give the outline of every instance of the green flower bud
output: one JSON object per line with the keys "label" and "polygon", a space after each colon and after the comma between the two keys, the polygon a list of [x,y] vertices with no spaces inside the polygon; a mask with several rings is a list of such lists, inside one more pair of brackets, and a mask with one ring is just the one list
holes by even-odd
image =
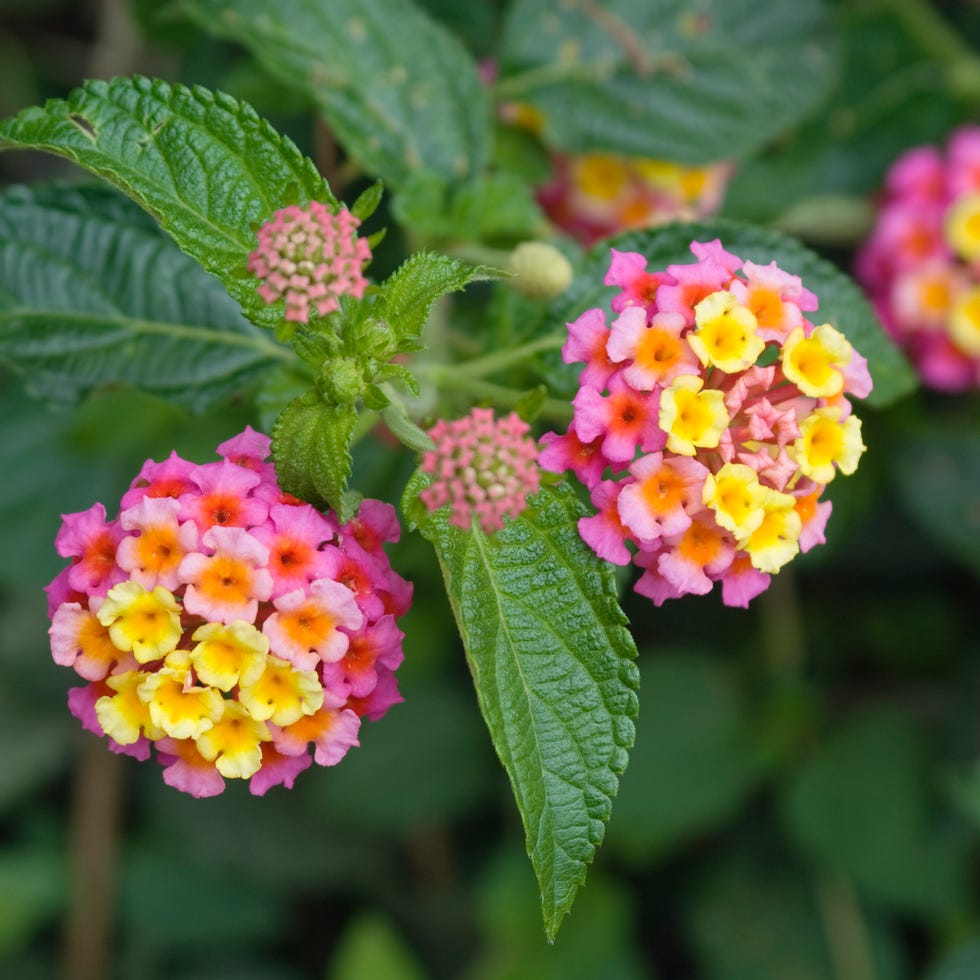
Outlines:
{"label": "green flower bud", "polygon": [[361,366],[353,357],[343,357],[324,362],[321,368],[318,387],[328,401],[338,405],[353,405],[363,392],[365,383]]}
{"label": "green flower bud", "polygon": [[516,247],[510,257],[509,268],[515,277],[511,282],[512,287],[521,294],[531,299],[548,300],[557,297],[571,284],[573,274],[570,262],[555,246],[542,242],[525,242]]}

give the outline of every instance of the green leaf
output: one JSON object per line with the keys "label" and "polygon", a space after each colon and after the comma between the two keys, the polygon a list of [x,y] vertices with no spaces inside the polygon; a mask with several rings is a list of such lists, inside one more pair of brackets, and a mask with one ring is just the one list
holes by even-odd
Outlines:
{"label": "green leaf", "polygon": [[910,516],[940,546],[980,575],[980,514],[977,507],[977,488],[980,484],[980,413],[975,402],[968,400],[955,410],[951,405],[944,411],[937,405],[920,411],[913,424],[898,430],[902,449],[893,448],[890,462],[901,501]]}
{"label": "green leaf", "polygon": [[807,315],[815,323],[829,322],[846,335],[857,351],[866,358],[875,387],[866,400],[871,406],[885,407],[916,388],[916,376],[880,324],[862,289],[837,267],[791,237],[750,225],[717,219],[705,222],[671,224],[648,230],[625,233],[598,244],[585,257],[571,285],[549,309],[549,320],[556,331],[590,307],[608,307],[616,289],[601,284],[609,263],[609,249],[640,252],[648,259],[647,270],[663,270],[671,263],[687,264],[696,261],[689,248],[691,240],[706,241],[719,238],[725,248],[743,259],[764,265],[775,260],[782,270],[801,277],[804,286],[817,295],[820,309]]}
{"label": "green leaf", "polygon": [[898,907],[926,915],[945,914],[956,908],[966,888],[964,841],[940,833],[929,825],[925,748],[916,730],[902,714],[883,710],[869,712],[837,728],[802,769],[790,787],[783,808],[788,830],[804,850],[833,871],[847,875],[874,895]]}
{"label": "green leaf", "polygon": [[510,173],[485,174],[461,184],[449,185],[441,176],[428,172],[420,172],[409,179],[394,199],[393,213],[400,223],[429,240],[512,243],[524,238],[543,236],[546,232],[545,222],[528,181],[521,176]]}
{"label": "green leaf", "polygon": [[583,544],[576,527],[584,509],[567,485],[559,485],[532,496],[527,511],[489,538],[478,527],[468,532],[449,525],[445,510],[428,514],[416,499],[427,478],[417,473],[404,493],[403,509],[435,547],[476,687],[479,704],[499,756],[508,773],[525,828],[527,849],[538,879],[546,932],[553,939],[575,896],[602,836],[634,736],[638,678],[634,647],[617,601],[612,571]]}
{"label": "green leaf", "polygon": [[108,187],[57,185],[9,188],[0,195],[0,357],[18,369],[32,394],[54,401],[74,403],[96,387],[114,383],[130,384],[197,411],[244,387],[278,364],[294,356],[246,320],[220,283],[172,244],[140,209]]}
{"label": "green leaf", "polygon": [[368,172],[397,187],[417,170],[432,170],[451,182],[482,171],[489,159],[491,130],[490,98],[481,80],[474,60],[454,36],[407,0],[279,0],[274,5],[260,0],[184,0],[182,7],[205,31],[243,43],[273,77],[310,95],[347,152]]}
{"label": "green leaf", "polygon": [[975,940],[957,948],[943,958],[928,974],[926,980],[973,980],[980,975],[980,941]]}
{"label": "green leaf", "polygon": [[137,76],[87,82],[63,100],[49,100],[44,107],[31,107],[0,124],[0,149],[40,149],[67,158],[117,186],[155,217],[181,248],[222,281],[254,321],[270,327],[280,319],[255,293],[256,279],[243,275],[248,255],[256,245],[255,229],[277,209],[297,200],[317,199],[331,205],[337,203],[313,163],[243,102],[198,86],[191,88]]}
{"label": "green leaf", "polygon": [[408,946],[389,922],[373,913],[360,913],[346,928],[340,940],[338,948],[332,958],[329,980],[376,980],[381,977],[391,980],[424,980],[425,975],[415,960]]}
{"label": "green leaf", "polygon": [[484,266],[471,266],[445,255],[431,252],[420,252],[412,255],[382,284],[383,291],[377,307],[377,314],[388,322],[398,343],[397,350],[404,341],[417,341],[434,302],[446,293],[462,290],[470,282],[491,279],[502,273]]}
{"label": "green leaf", "polygon": [[326,404],[314,391],[294,399],[279,415],[272,432],[272,452],[280,485],[285,491],[318,506],[325,504],[335,510],[342,523],[353,517],[353,503],[346,492],[352,464],[349,448],[358,415],[354,406]]}
{"label": "green leaf", "polygon": [[556,6],[549,0],[519,0],[512,4],[502,44],[500,98],[528,103],[544,114],[544,140],[570,151],[596,150],[698,163],[741,158],[796,123],[825,96],[832,78],[836,40],[822,0],[708,0],[695,6],[685,0],[610,0],[604,3],[578,2]]}

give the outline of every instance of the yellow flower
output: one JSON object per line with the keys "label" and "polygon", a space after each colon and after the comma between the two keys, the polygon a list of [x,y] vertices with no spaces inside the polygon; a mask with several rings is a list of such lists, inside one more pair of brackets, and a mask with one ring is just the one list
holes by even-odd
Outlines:
{"label": "yellow flower", "polygon": [[164,733],[153,725],[147,706],[138,696],[138,689],[148,675],[141,671],[135,670],[109,676],[105,683],[117,693],[113,695],[104,695],[96,701],[95,710],[99,723],[105,733],[122,746],[135,743],[143,732],[152,740],[163,737]]}
{"label": "yellow flower", "polygon": [[764,507],[769,491],[759,483],[757,472],[747,465],[729,462],[724,464],[717,474],[708,474],[702,492],[702,502],[713,510],[718,524],[735,535],[737,541],[743,541],[759,527],[766,514]]}
{"label": "yellow flower", "polygon": [[948,324],[950,341],[963,353],[971,357],[980,357],[980,287],[975,287],[968,290],[956,299],[950,312]]}
{"label": "yellow flower", "polygon": [[828,323],[815,328],[810,337],[805,337],[803,327],[796,327],[786,339],[781,355],[783,371],[788,380],[796,384],[803,393],[811,397],[831,397],[841,393],[844,381],[841,369],[849,363],[853,353],[851,345],[843,335]]}
{"label": "yellow flower", "polygon": [[861,421],[853,414],[840,423],[841,408],[826,407],[817,409],[801,423],[799,436],[790,449],[790,455],[797,463],[803,474],[818,483],[828,484],[834,477],[837,469],[849,476],[856,470],[860,456],[866,449],[861,437]]}
{"label": "yellow flower", "polygon": [[680,375],[662,392],[659,414],[659,424],[662,430],[668,434],[667,448],[680,455],[694,456],[697,448],[716,448],[730,420],[724,402],[722,391],[711,389],[703,391],[703,380],[695,375]]}
{"label": "yellow flower", "polygon": [[795,506],[796,500],[792,495],[770,490],[765,503],[763,520],[742,546],[749,556],[753,566],[763,572],[773,574],[792,559],[799,551],[798,539],[803,525]]}
{"label": "yellow flower", "polygon": [[950,207],[945,220],[945,234],[948,242],[959,256],[967,262],[972,262],[980,258],[980,193],[973,193],[960,198]]}
{"label": "yellow flower", "polygon": [[323,705],[324,691],[314,670],[297,670],[289,662],[273,656],[268,656],[264,673],[251,684],[240,688],[238,697],[253,719],[260,721],[269,721],[280,726],[290,725],[305,715],[312,715]]}
{"label": "yellow flower", "polygon": [[137,691],[139,697],[147,706],[152,723],[167,735],[178,739],[197,738],[214,724],[223,715],[223,700],[216,688],[191,686],[189,670],[165,666],[154,673],[147,675]]}
{"label": "yellow flower", "polygon": [[705,367],[714,366],[727,373],[735,373],[744,370],[755,363],[765,347],[765,342],[757,334],[758,325],[755,315],[746,307],[739,304],[730,292],[719,291],[709,295],[695,306],[697,329],[686,337],[690,346]]}
{"label": "yellow flower", "polygon": [[190,658],[198,677],[203,683],[227,692],[238,684],[245,685],[253,683],[261,674],[264,669],[270,641],[251,624],[243,620],[235,620],[229,624],[210,622],[201,626],[193,633],[192,639],[199,641],[190,653]]}
{"label": "yellow flower", "polygon": [[249,778],[262,766],[262,742],[270,740],[271,736],[265,723],[252,718],[243,706],[233,700],[223,700],[223,716],[196,739],[197,749],[203,757],[214,764],[221,775],[227,778]]}
{"label": "yellow flower", "polygon": [[107,628],[113,644],[121,651],[131,651],[138,662],[142,664],[161,659],[174,649],[182,634],[179,606],[172,593],[158,585],[149,593],[140,583],[131,580],[117,584],[110,590],[97,614],[99,621]]}

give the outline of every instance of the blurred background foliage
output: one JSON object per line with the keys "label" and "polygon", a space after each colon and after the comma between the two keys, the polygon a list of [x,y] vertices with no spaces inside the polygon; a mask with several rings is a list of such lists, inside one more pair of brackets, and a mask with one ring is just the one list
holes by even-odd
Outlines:
{"label": "blurred background foliage", "polygon": [[[116,501],[146,457],[211,458],[215,444],[255,419],[253,401],[243,396],[196,416],[129,389],[100,390],[75,411],[59,414],[25,396],[21,379],[0,368],[0,975],[18,980],[271,980],[655,978],[662,980],[973,980],[980,976],[980,635],[977,630],[977,576],[980,572],[980,414],[977,397],[917,393],[884,410],[862,409],[868,453],[854,478],[833,483],[828,545],[798,559],[748,611],[725,609],[717,596],[684,599],[657,610],[627,589],[623,597],[639,648],[642,682],[637,741],[596,866],[553,948],[544,942],[535,887],[505,775],[492,754],[429,546],[411,535],[393,550],[396,568],[417,583],[400,682],[405,698],[338,768],[309,774],[294,790],[256,799],[234,784],[222,797],[198,802],[164,787],[155,768],[111,755],[66,714],[66,674],[50,661],[42,587],[61,566],[51,546],[62,513]],[[848,271],[883,173],[900,151],[979,117],[980,4],[842,0],[829,6],[835,54],[819,104],[741,160],[720,213],[793,232]],[[220,87],[252,102],[343,186],[345,163],[305,97],[273,78],[238,46],[208,37],[173,5],[144,0],[0,0],[0,116],[64,93],[82,78],[134,72]],[[491,54],[504,27],[501,5],[425,0],[423,5],[480,56]],[[358,462],[361,490],[385,498],[408,477],[411,459],[364,444]],[[0,179],[6,184],[70,175],[61,163],[31,154],[0,157]],[[782,0],[790,29],[796,4]],[[390,255],[405,244],[393,228]]]}

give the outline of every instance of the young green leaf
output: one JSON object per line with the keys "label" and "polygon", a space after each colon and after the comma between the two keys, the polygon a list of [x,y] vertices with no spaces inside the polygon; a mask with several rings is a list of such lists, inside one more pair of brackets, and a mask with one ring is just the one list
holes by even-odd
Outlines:
{"label": "young green leaf", "polygon": [[600,243],[586,255],[571,285],[549,309],[549,320],[556,331],[591,307],[607,307],[615,289],[601,285],[609,262],[609,249],[638,252],[648,258],[647,270],[662,270],[672,263],[687,264],[696,261],[689,247],[692,240],[709,241],[718,237],[724,247],[744,260],[765,264],[775,260],[782,270],[801,277],[804,286],[817,295],[820,308],[807,316],[815,323],[829,322],[846,335],[856,350],[866,358],[875,387],[865,401],[876,407],[883,407],[910,393],[916,386],[916,377],[880,324],[864,293],[850,277],[795,239],[779,233],[749,225],[718,219],[704,222],[671,224],[648,230],[625,233]]}
{"label": "young green leaf", "polygon": [[831,82],[837,41],[823,0],[729,0],[692,6],[675,0],[617,0],[563,4],[557,14],[552,0],[517,0],[510,8],[503,42],[498,97],[530,104],[543,115],[545,141],[571,151],[594,150],[663,158],[695,164],[742,158],[800,120],[826,93]]}
{"label": "young green leaf", "polygon": [[279,0],[274,4],[256,0],[185,0],[182,7],[205,31],[243,43],[274,78],[311,96],[346,150],[364,169],[396,187],[418,169],[433,170],[451,182],[482,171],[489,160],[491,141],[491,110],[488,90],[480,81],[476,63],[454,36],[407,0]]}
{"label": "young green leaf", "polygon": [[99,385],[127,383],[196,410],[245,387],[277,365],[295,360],[291,351],[275,343],[268,333],[251,325],[218,281],[173,245],[138,207],[108,187],[59,185],[8,188],[0,197],[0,356],[23,374],[28,388],[40,398],[73,403]]}
{"label": "young green leaf", "polygon": [[531,498],[529,509],[490,538],[478,528],[464,532],[450,525],[444,512],[427,513],[416,500],[427,478],[417,473],[404,493],[403,509],[435,547],[476,687],[479,704],[499,756],[508,773],[525,828],[527,849],[538,879],[546,932],[553,939],[579,888],[602,836],[634,736],[638,678],[634,646],[617,601],[612,572],[581,541],[576,524],[584,509],[565,485],[547,488]]}
{"label": "young green leaf", "polygon": [[243,274],[248,255],[256,245],[255,228],[295,198],[337,203],[312,162],[245,104],[225,94],[138,77],[87,82],[63,100],[49,100],[44,107],[31,107],[0,124],[0,149],[14,148],[44,150],[69,159],[119,187],[156,218],[179,246],[223,282],[253,321],[270,327],[279,319],[255,293],[255,279]]}
{"label": "young green leaf", "polygon": [[351,405],[332,405],[325,402],[314,390],[293,400],[278,416],[272,432],[272,453],[280,485],[286,491],[317,506],[327,505],[334,509],[343,523],[354,515],[346,489],[352,466],[350,445],[357,418],[356,408]]}
{"label": "young green leaf", "polygon": [[418,340],[434,301],[446,293],[462,290],[470,282],[495,278],[502,273],[484,266],[471,266],[447,256],[430,252],[421,252],[411,255],[382,285],[383,291],[376,310],[378,315],[387,321],[398,342],[397,350],[412,349],[402,347],[402,342]]}

